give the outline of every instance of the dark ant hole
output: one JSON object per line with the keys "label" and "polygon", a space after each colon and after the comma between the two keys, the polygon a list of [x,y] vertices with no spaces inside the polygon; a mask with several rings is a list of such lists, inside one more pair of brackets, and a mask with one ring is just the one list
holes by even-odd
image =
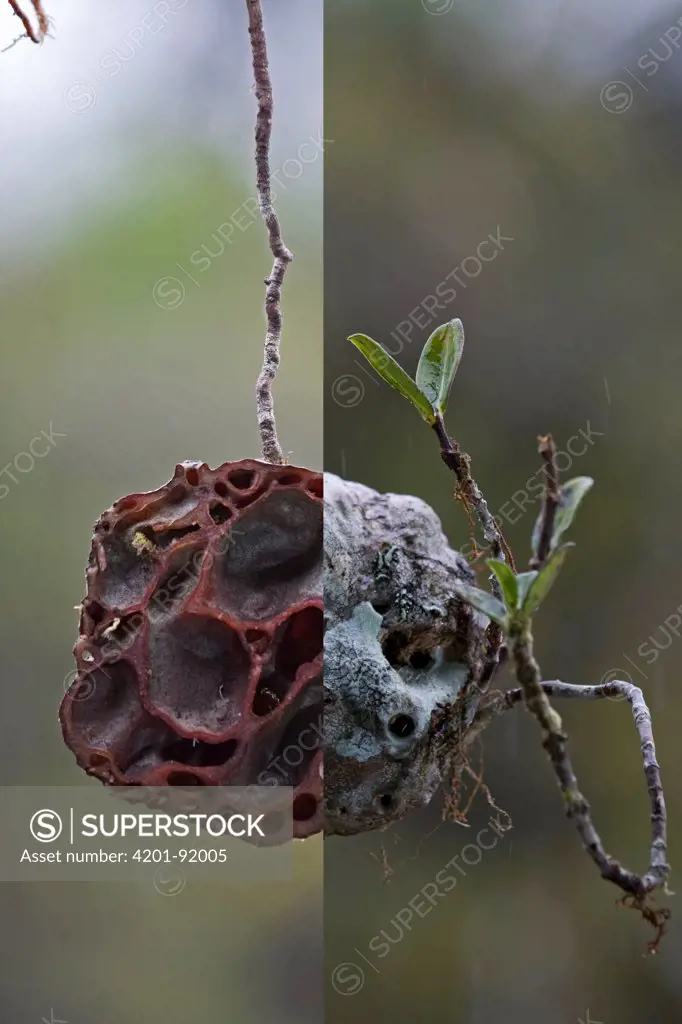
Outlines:
{"label": "dark ant hole", "polygon": [[238,747],[238,740],[230,739],[222,743],[209,743],[178,738],[162,750],[164,759],[198,767],[213,767],[225,765],[234,755]]}
{"label": "dark ant hole", "polygon": [[395,736],[399,738],[408,738],[415,730],[416,725],[414,720],[410,715],[404,714],[398,714],[389,720],[388,725],[388,730]]}
{"label": "dark ant hole", "polygon": [[385,657],[391,666],[396,667],[406,664],[402,652],[409,642],[407,636],[400,631],[396,631],[388,636],[385,640],[383,646],[383,652]]}
{"label": "dark ant hole", "polygon": [[429,652],[425,651],[416,651],[410,656],[409,663],[414,669],[426,669],[432,664],[433,659]]}
{"label": "dark ant hole", "polygon": [[197,486],[199,482],[199,474],[197,468],[188,468],[185,473],[185,477],[187,481],[190,486]]}
{"label": "dark ant hole", "polygon": [[187,786],[194,786],[203,785],[203,782],[195,774],[187,772],[174,772],[170,772],[166,780],[168,786],[178,786],[182,787]]}
{"label": "dark ant hole", "polygon": [[228,474],[228,480],[231,485],[237,489],[242,490],[248,490],[253,484],[255,476],[254,472],[250,470],[245,470],[235,470]]}
{"label": "dark ant hole", "polygon": [[245,633],[246,642],[251,646],[256,654],[263,654],[267,649],[270,642],[270,638],[269,634],[261,630],[255,629],[247,629]]}
{"label": "dark ant hole", "polygon": [[230,520],[233,514],[231,509],[221,503],[215,502],[210,505],[209,514],[212,520],[217,524],[221,524]]}
{"label": "dark ant hole", "polygon": [[295,473],[287,473],[279,476],[277,482],[281,485],[295,485],[301,483],[301,478],[299,474]]}
{"label": "dark ant hole", "polygon": [[258,686],[252,704],[252,713],[258,717],[263,717],[268,715],[274,711],[281,703],[281,698],[274,690],[261,682]]}
{"label": "dark ant hole", "polygon": [[373,602],[372,606],[377,613],[383,616],[390,610],[391,604],[390,602]]}
{"label": "dark ant hole", "polygon": [[317,810],[317,799],[311,794],[301,794],[294,799],[293,806],[293,817],[294,821],[307,821],[314,817]]}
{"label": "dark ant hole", "polygon": [[391,794],[386,793],[381,795],[378,802],[380,806],[383,810],[388,810],[392,808],[394,803],[393,798]]}
{"label": "dark ant hole", "polygon": [[174,542],[182,539],[186,536],[201,529],[198,524],[192,524],[185,527],[168,528],[156,531],[150,526],[144,526],[139,528],[139,532],[149,540],[155,547],[162,548],[167,548]]}
{"label": "dark ant hole", "polygon": [[105,616],[105,610],[97,601],[90,601],[85,606],[85,610],[87,614],[95,624],[101,623]]}
{"label": "dark ant hole", "polygon": [[247,629],[245,635],[247,643],[251,644],[256,643],[268,638],[269,635],[264,631],[257,629]]}
{"label": "dark ant hole", "polygon": [[323,611],[317,607],[310,606],[295,613],[288,619],[281,640],[276,659],[277,669],[290,679],[294,679],[299,668],[314,661],[322,653],[323,637]]}
{"label": "dark ant hole", "polygon": [[214,490],[219,496],[223,498],[227,497],[229,492],[227,486],[224,482],[220,481],[216,481],[214,485]]}
{"label": "dark ant hole", "polygon": [[317,477],[310,480],[308,484],[307,489],[310,493],[317,497],[322,498],[323,496],[323,484],[321,478]]}

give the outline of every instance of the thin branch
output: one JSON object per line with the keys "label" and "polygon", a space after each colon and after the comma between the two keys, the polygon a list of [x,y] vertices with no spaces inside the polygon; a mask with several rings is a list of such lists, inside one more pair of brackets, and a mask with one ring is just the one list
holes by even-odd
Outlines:
{"label": "thin branch", "polygon": [[[667,853],[667,816],[659,766],[657,762],[651,717],[642,690],[632,683],[616,680],[596,685],[579,685],[553,680],[540,683],[548,697],[583,700],[611,699],[615,697],[627,700],[631,707],[634,721],[640,741],[645,775],[651,808],[652,840],[649,871],[641,880],[643,890],[650,891],[666,883],[670,869],[666,859]],[[523,688],[515,688],[492,696],[473,720],[472,725],[477,735],[481,732],[480,726],[488,723],[499,714],[516,706],[524,700]]]}
{"label": "thin branch", "polygon": [[[508,630],[510,647],[520,688],[507,693],[494,695],[483,703],[473,719],[464,739],[467,746],[478,736],[495,715],[523,701],[542,729],[542,742],[552,764],[566,807],[568,817],[574,820],[584,847],[605,878],[618,886],[625,894],[623,901],[637,910],[656,930],[656,937],[649,945],[649,952],[656,952],[670,915],[669,910],[653,907],[648,899],[654,889],[665,888],[670,868],[666,860],[666,812],[659,767],[657,763],[650,715],[641,690],[632,684],[615,681],[595,687],[576,687],[556,681],[548,683],[542,681],[539,666],[534,656],[531,622],[524,614],[512,615]],[[550,703],[549,696],[598,698],[615,695],[624,696],[630,702],[640,738],[645,773],[651,805],[652,844],[649,869],[643,877],[626,869],[616,859],[607,854],[592,822],[589,804],[581,792],[567,749],[568,736],[564,733],[561,719]],[[556,448],[550,435],[539,439],[545,474],[545,495],[536,556],[531,565],[541,569],[549,555],[559,497]]]}
{"label": "thin branch", "polygon": [[31,0],[38,22],[41,35],[40,42],[48,34],[49,26],[49,20],[43,8],[41,0]]}
{"label": "thin branch", "polygon": [[[666,909],[656,909],[648,905],[646,898],[654,890],[665,886],[670,869],[666,859],[667,841],[667,821],[664,797],[656,755],[650,714],[641,690],[632,684],[618,681],[587,687],[575,686],[558,681],[541,682],[538,664],[533,657],[532,639],[526,634],[515,638],[513,649],[520,688],[502,695],[496,700],[497,713],[524,700],[543,728],[543,744],[551,760],[566,806],[568,816],[574,820],[584,846],[604,878],[612,882],[622,889],[634,907],[657,929],[657,936],[649,946],[650,952],[655,952],[671,912]],[[591,820],[589,804],[579,789],[576,776],[566,749],[567,737],[562,728],[561,719],[549,703],[550,696],[584,699],[599,699],[612,696],[624,696],[631,706],[640,741],[651,807],[652,842],[649,868],[643,877],[626,869],[615,859],[607,854]],[[494,708],[494,704],[483,711],[484,716]]]}
{"label": "thin branch", "polygon": [[446,431],[442,417],[438,416],[433,427],[440,443],[441,457],[449,469],[455,474],[457,481],[457,493],[467,510],[473,509],[480,523],[484,537],[489,546],[492,557],[507,562],[515,572],[514,559],[501,531],[489,509],[486,501],[470,472],[470,457],[461,451],[458,442],[450,438]]}
{"label": "thin branch", "polygon": [[257,187],[260,210],[268,232],[269,246],[274,258],[271,274],[265,281],[266,286],[265,307],[267,322],[263,364],[256,386],[258,420],[263,458],[267,462],[283,465],[284,459],[277,433],[272,392],[272,385],[279,367],[282,326],[281,305],[281,290],[287,265],[293,259],[292,254],[283,242],[279,221],[272,202],[269,155],[273,108],[273,93],[269,70],[261,4],[261,0],[246,0],[249,21],[255,89],[258,107],[255,131],[255,152]]}
{"label": "thin branch", "polygon": [[24,28],[24,35],[18,38],[28,37],[34,44],[41,44],[48,33],[49,25],[49,20],[43,9],[41,0],[31,0],[38,22],[38,31],[35,30],[29,17],[25,13],[20,6],[18,0],[9,0],[9,3],[14,13],[20,20]]}
{"label": "thin branch", "polygon": [[504,665],[508,658],[508,651],[505,645],[504,647],[502,631],[498,627],[500,640],[496,647],[496,638],[498,632],[493,633],[490,625],[486,631],[487,644],[486,647],[484,667],[482,671],[479,686],[482,690],[486,688],[492,679],[497,669]]}
{"label": "thin branch", "polygon": [[[515,573],[516,569],[514,559],[501,530],[494,518],[480,489],[471,474],[469,455],[461,451],[458,442],[449,437],[441,416],[437,416],[433,428],[439,440],[441,457],[445,464],[455,475],[457,482],[456,495],[462,502],[470,519],[472,511],[476,514],[492,557],[507,562]],[[491,622],[486,631],[486,641],[485,664],[481,678],[481,685],[486,685],[491,680],[500,661],[503,635],[499,626]],[[502,599],[501,591],[496,577],[492,574],[490,581],[492,591],[498,598]]]}
{"label": "thin branch", "polygon": [[558,472],[556,462],[556,445],[551,435],[540,437],[538,450],[543,460],[544,480],[544,498],[541,516],[541,527],[537,554],[530,560],[530,570],[537,570],[543,566],[549,555],[556,513],[560,500],[558,485]]}
{"label": "thin branch", "polygon": [[16,37],[6,46],[0,49],[0,53],[4,53],[7,52],[20,42],[27,37],[25,33],[23,33]]}

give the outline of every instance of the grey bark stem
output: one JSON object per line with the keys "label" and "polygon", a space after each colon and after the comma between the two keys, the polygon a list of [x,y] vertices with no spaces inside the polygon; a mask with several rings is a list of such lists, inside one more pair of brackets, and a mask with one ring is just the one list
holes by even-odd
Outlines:
{"label": "grey bark stem", "polygon": [[[441,458],[445,464],[455,475],[457,482],[456,494],[462,502],[469,519],[474,512],[478,519],[485,539],[489,547],[492,557],[506,562],[515,571],[514,558],[494,517],[491,513],[482,492],[471,474],[469,455],[461,451],[459,443],[448,435],[442,416],[437,415],[433,428],[439,441]],[[481,685],[486,686],[492,678],[500,661],[503,638],[500,627],[491,622],[487,629],[487,643],[486,666],[482,674]],[[497,578],[492,574],[489,579],[494,594],[501,600],[502,596]]]}
{"label": "grey bark stem", "polygon": [[[470,471],[470,457],[460,449],[459,444],[448,435],[442,417],[438,416],[433,426],[439,441],[442,461],[454,473],[457,480],[457,492],[468,512],[473,511],[477,516],[485,539],[489,546],[492,557],[506,562],[515,570],[514,560],[501,531],[489,509],[485,499]],[[492,578],[493,588],[497,583],[496,578]]]}
{"label": "grey bark stem", "polygon": [[[541,681],[528,638],[519,638],[513,646],[520,687],[498,694],[493,694],[472,721],[471,734],[478,735],[495,716],[525,701],[540,723],[544,732],[544,745],[553,764],[566,805],[568,816],[574,820],[584,846],[604,877],[618,886],[630,897],[631,903],[657,929],[657,936],[649,945],[650,952],[656,950],[670,914],[666,908],[653,908],[645,904],[646,897],[657,888],[665,888],[670,869],[667,860],[667,816],[659,766],[657,761],[650,713],[641,690],[633,684],[617,680],[593,686],[581,686],[560,681]],[[650,865],[643,877],[626,869],[614,858],[607,854],[591,820],[588,804],[578,788],[577,780],[565,748],[567,738],[563,732],[559,717],[549,703],[549,697],[588,700],[612,698],[626,699],[631,707],[640,742],[650,804],[651,836]]]}
{"label": "grey bark stem", "polygon": [[246,0],[249,22],[254,80],[258,108],[255,131],[255,153],[257,188],[260,210],[268,232],[269,244],[274,260],[270,276],[266,280],[265,310],[267,323],[263,362],[256,386],[257,412],[263,460],[277,464],[284,464],[284,458],[277,434],[272,387],[279,366],[282,328],[281,291],[287,265],[294,257],[283,241],[279,221],[272,202],[270,170],[270,144],[273,109],[273,92],[270,76],[261,4],[261,0]]}

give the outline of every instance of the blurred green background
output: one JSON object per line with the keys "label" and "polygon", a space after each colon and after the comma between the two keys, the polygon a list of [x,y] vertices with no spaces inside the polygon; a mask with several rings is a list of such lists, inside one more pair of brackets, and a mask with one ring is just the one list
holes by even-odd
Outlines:
{"label": "blurred green background", "polygon": [[[467,542],[466,521],[430,431],[397,392],[371,378],[345,337],[361,330],[385,344],[411,372],[430,330],[455,315],[463,320],[468,341],[446,417],[449,429],[473,458],[474,474],[497,512],[539,468],[535,437],[551,430],[561,450],[583,429],[595,440],[567,472],[597,479],[571,534],[577,545],[535,626],[543,677],[594,684],[611,672],[642,685],[652,711],[670,818],[671,889],[679,887],[682,680],[680,519],[682,434],[680,308],[682,54],[678,48],[680,4],[470,0],[350,0],[326,4],[325,135],[332,140],[325,163],[325,467],[376,488],[418,494],[437,509],[453,546]],[[674,897],[671,930],[657,958],[641,957],[650,931],[637,916],[616,906],[618,891],[598,877],[563,809],[534,721],[517,709],[485,734],[485,783],[515,825],[424,918],[415,913],[399,942],[399,914],[474,837],[492,813],[479,795],[467,829],[440,821],[439,805],[386,833],[325,843],[325,919],[329,1021],[472,1024],[575,1024],[580,1019],[615,1024],[671,1024],[682,1018],[682,916]],[[634,869],[645,870],[649,846],[648,805],[637,738],[626,704],[561,704],[574,762],[607,849]],[[527,561],[536,505],[517,512],[506,532],[520,565]],[[430,321],[421,304],[456,267],[462,284]],[[511,239],[491,262],[473,262],[479,243],[498,230]],[[413,312],[418,322],[400,351],[398,327]],[[384,883],[383,854],[393,872]]]}
{"label": "blurred green background", "polygon": [[[3,694],[0,770],[4,784],[90,784],[61,740],[56,711],[69,675],[93,522],[119,496],[163,485],[181,459],[204,459],[211,465],[260,454],[253,395],[264,339],[263,280],[272,266],[264,228],[253,216],[252,138],[255,110],[244,2],[169,5],[129,0],[96,11],[89,0],[45,5],[54,20],[53,38],[38,48],[25,41],[0,56],[3,133],[1,168],[0,306],[3,344],[0,467],[12,462],[42,430],[65,434],[31,470],[21,457],[0,503]],[[316,839],[295,846],[295,878],[289,885],[190,885],[172,900],[141,884],[1,885],[0,1018],[4,1021],[64,1019],[70,1024],[211,1021],[301,1024],[322,1019],[322,843]],[[298,2],[283,11],[265,3],[276,98],[272,162],[280,181],[278,204],[286,241],[296,255],[285,282],[283,360],[275,392],[281,443],[294,463],[322,467],[321,152],[305,144],[320,137],[322,98],[322,5]],[[0,8],[0,47],[16,36],[18,23]],[[211,266],[190,259],[206,245]],[[291,68],[292,40],[304,49]]]}

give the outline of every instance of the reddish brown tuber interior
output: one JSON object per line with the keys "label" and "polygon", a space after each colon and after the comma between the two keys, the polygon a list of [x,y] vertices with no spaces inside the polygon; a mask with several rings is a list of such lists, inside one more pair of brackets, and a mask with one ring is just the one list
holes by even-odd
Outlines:
{"label": "reddish brown tuber interior", "polygon": [[322,829],[322,477],[310,470],[246,460],[210,470],[206,464],[186,463],[177,466],[173,479],[158,491],[131,495],[119,501],[96,522],[75,654],[79,673],[63,699],[60,715],[64,737],[82,768],[108,785],[271,785],[294,786],[294,835],[301,839]]}

